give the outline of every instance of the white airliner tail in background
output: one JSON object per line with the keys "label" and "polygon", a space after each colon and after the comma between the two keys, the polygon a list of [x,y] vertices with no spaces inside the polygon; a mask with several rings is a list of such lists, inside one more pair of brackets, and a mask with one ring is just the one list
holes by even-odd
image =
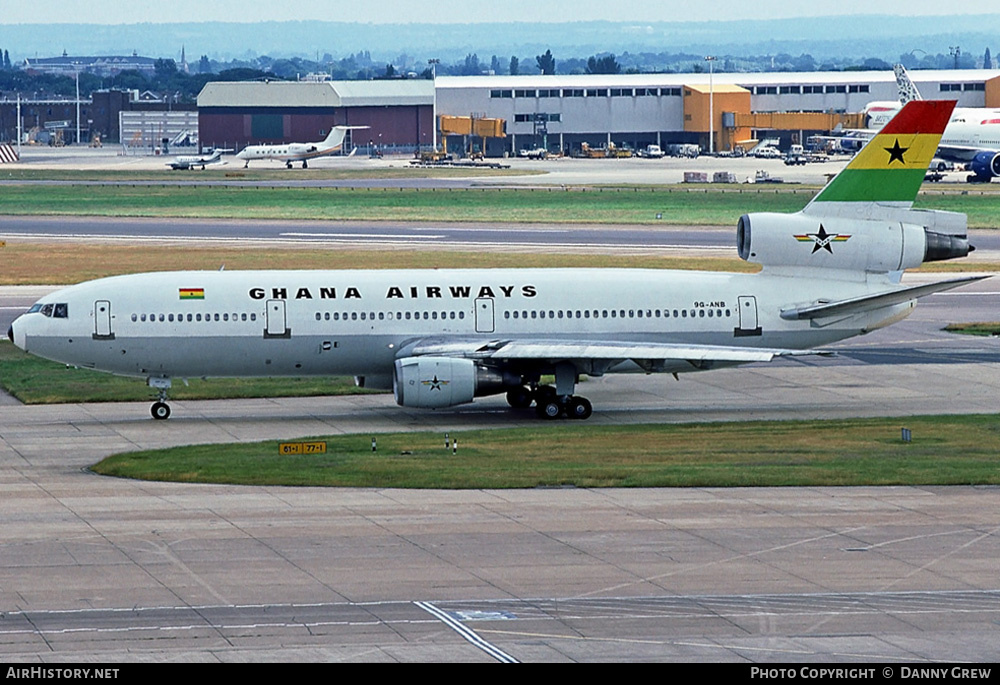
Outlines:
{"label": "white airliner tail in background", "polygon": [[[791,214],[754,213],[741,216],[736,232],[739,256],[764,267],[760,273],[748,274],[629,269],[496,269],[164,272],[113,277],[74,285],[46,296],[13,323],[7,335],[25,351],[66,364],[145,379],[161,395],[150,411],[159,420],[171,414],[165,397],[174,377],[352,375],[365,387],[392,388],[398,405],[420,408],[447,408],[503,392],[514,409],[534,406],[540,418],[589,418],[592,403],[575,393],[580,376],[624,372],[681,374],[811,353],[813,348],[878,329],[908,316],[920,297],[976,280],[963,277],[915,287],[900,286],[899,274],[924,262],[965,256],[969,252],[964,215],[911,208],[953,106],[951,102],[910,102],[803,211]],[[545,375],[554,375],[553,386],[541,382]]]}

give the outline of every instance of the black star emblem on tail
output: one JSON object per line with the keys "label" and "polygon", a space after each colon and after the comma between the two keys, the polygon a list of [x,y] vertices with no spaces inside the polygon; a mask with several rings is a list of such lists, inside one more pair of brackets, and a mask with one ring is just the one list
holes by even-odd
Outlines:
{"label": "black star emblem on tail", "polygon": [[893,161],[898,161],[902,164],[905,164],[904,155],[909,149],[908,147],[901,147],[897,138],[896,138],[893,146],[884,148],[885,151],[889,153],[890,157],[888,163],[890,166]]}

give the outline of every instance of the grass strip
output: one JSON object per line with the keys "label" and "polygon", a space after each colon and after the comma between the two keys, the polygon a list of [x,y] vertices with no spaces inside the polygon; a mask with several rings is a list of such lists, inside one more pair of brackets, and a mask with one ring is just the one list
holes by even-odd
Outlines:
{"label": "grass strip", "polygon": [[[42,191],[35,185],[6,184],[0,187],[4,214],[184,218],[364,220],[475,222],[715,225],[733,225],[746,212],[796,212],[810,200],[814,191],[746,187],[729,190],[680,186],[565,188],[561,187],[393,188],[226,186],[122,183],[102,185],[50,185]],[[920,195],[915,206],[967,213],[971,228],[992,228],[1000,226],[1000,193]]]}
{"label": "grass strip", "polygon": [[689,189],[635,188],[631,189],[495,188],[332,188],[145,185],[48,185],[43,192],[31,185],[6,185],[0,188],[4,212],[9,214],[181,218],[432,221],[459,222],[675,224],[694,225],[733,225],[747,211],[796,211],[805,205],[812,195],[770,191],[722,192]]}
{"label": "grass strip", "polygon": [[[1000,415],[974,415],[815,421],[784,421],[633,426],[597,426],[542,423],[536,428],[451,432],[458,443],[457,455],[444,448],[444,434],[412,433],[377,435],[378,452],[372,453],[370,435],[328,436],[307,439],[327,442],[327,454],[304,456],[281,456],[278,441],[243,444],[196,446],[121,454],[109,457],[93,467],[94,472],[110,476],[167,481],[267,485],[395,488],[421,488],[644,487],[827,486],[1000,484]],[[912,430],[912,443],[901,442],[902,426]]]}
{"label": "grass strip", "polygon": [[1000,322],[973,322],[971,323],[962,323],[950,324],[944,327],[944,330],[951,332],[972,335],[988,337],[995,337],[1000,336]]}
{"label": "grass strip", "polygon": [[655,268],[691,270],[718,270],[736,272],[756,272],[760,267],[735,258],[686,258],[643,255],[603,255],[493,252],[458,252],[426,250],[357,250],[301,248],[192,247],[186,246],[109,245],[71,242],[38,243],[9,240],[5,247],[0,247],[0,285],[65,285],[113,275],[182,269],[189,270],[218,270],[223,264],[227,270],[279,269],[368,269],[447,268],[459,266],[466,268],[585,268]]}

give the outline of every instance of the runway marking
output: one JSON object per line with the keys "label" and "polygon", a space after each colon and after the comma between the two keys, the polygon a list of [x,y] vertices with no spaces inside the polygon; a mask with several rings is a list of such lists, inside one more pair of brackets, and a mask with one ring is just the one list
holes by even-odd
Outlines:
{"label": "runway marking", "polygon": [[417,601],[415,605],[433,615],[458,633],[465,639],[497,660],[503,663],[519,663],[516,659],[485,640],[472,630],[453,617],[448,613],[438,608],[430,602]]}
{"label": "runway marking", "polygon": [[409,234],[347,233],[317,233],[295,232],[284,232],[277,235],[282,236],[292,237],[327,238],[346,238],[350,239],[357,238],[394,239],[408,240],[409,239],[419,239],[424,240],[445,238],[445,235],[419,235]]}

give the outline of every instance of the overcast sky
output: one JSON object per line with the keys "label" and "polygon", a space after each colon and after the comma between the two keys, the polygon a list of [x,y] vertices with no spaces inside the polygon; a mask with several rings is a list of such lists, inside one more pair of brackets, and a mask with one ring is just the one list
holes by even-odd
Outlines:
{"label": "overcast sky", "polygon": [[320,20],[377,23],[476,23],[510,20],[540,22],[588,21],[592,20],[650,22],[662,21],[756,19],[861,14],[927,15],[994,14],[987,3],[945,2],[939,0],[839,0],[835,3],[793,0],[715,0],[705,3],[671,0],[644,0],[616,3],[605,0],[482,0],[377,0],[361,3],[356,0],[293,0],[283,3],[272,0],[104,0],[50,0],[42,5],[4,0],[3,24],[34,23],[92,23],[101,24],[166,23],[212,21],[258,22],[264,21]]}

